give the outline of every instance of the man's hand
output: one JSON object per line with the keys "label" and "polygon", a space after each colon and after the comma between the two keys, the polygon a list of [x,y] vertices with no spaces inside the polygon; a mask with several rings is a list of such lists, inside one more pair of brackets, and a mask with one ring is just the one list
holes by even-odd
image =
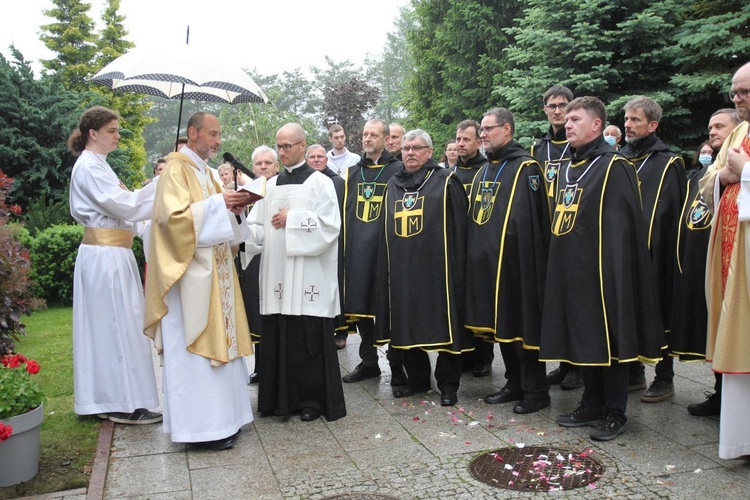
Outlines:
{"label": "man's hand", "polygon": [[240,215],[245,207],[250,203],[252,196],[250,193],[242,193],[229,189],[222,192],[226,206],[234,215]]}
{"label": "man's hand", "polygon": [[271,221],[273,227],[277,229],[281,229],[285,228],[288,210],[287,208],[280,208],[278,212],[272,216]]}
{"label": "man's hand", "polygon": [[750,156],[743,150],[739,148],[729,148],[728,152],[726,165],[719,171],[719,178],[722,185],[734,184],[735,183],[740,182],[742,171],[745,164],[750,160]]}

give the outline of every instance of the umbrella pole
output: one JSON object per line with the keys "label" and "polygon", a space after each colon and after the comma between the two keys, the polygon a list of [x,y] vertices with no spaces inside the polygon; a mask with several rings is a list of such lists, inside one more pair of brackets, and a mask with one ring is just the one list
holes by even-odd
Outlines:
{"label": "umbrella pole", "polygon": [[182,87],[182,92],[180,98],[180,105],[179,110],[178,117],[177,136],[175,142],[175,152],[178,151],[178,145],[180,134],[181,121],[183,106],[185,84],[183,82]]}

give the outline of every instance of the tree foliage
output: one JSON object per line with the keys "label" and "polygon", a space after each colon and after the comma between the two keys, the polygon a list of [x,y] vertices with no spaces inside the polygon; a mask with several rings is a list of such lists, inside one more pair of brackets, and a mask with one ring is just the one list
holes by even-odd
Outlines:
{"label": "tree foliage", "polygon": [[365,121],[364,114],[376,104],[380,95],[379,89],[368,84],[363,78],[354,77],[341,85],[328,87],[324,90],[324,114],[326,118],[326,124],[329,128],[332,124],[338,124],[343,127],[348,139],[348,148],[353,151],[362,151],[361,134]]}
{"label": "tree foliage", "polygon": [[66,191],[74,159],[67,150],[66,141],[75,126],[82,111],[81,101],[96,99],[96,95],[92,93],[83,94],[67,90],[55,75],[44,75],[36,80],[29,64],[16,49],[12,47],[13,62],[6,60],[0,53],[0,155],[3,159],[2,171],[15,179],[8,202],[19,204],[25,209],[31,201],[43,196],[50,201],[66,200]]}

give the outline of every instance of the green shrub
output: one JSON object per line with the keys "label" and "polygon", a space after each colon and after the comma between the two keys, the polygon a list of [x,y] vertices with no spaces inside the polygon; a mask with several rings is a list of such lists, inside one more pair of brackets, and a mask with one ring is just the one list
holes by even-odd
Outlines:
{"label": "green shrub", "polygon": [[40,197],[29,202],[26,209],[21,218],[27,230],[34,236],[45,229],[54,225],[67,224],[74,224],[75,222],[70,214],[67,196],[63,199],[58,201],[48,200],[43,193]]}
{"label": "green shrub", "polygon": [[[31,238],[30,248],[32,272],[31,276],[35,284],[35,292],[37,296],[43,298],[51,305],[69,306],[72,304],[74,271],[78,248],[83,237],[84,227],[79,225],[68,225],[62,224],[48,227]],[[133,249],[141,275],[143,274],[145,260],[143,255],[142,242],[140,238],[134,238]]]}
{"label": "green shrub", "polygon": [[72,305],[72,300],[74,268],[78,247],[83,236],[84,227],[79,225],[53,225],[41,231],[34,237],[30,246],[32,273],[32,278],[35,283],[35,291],[39,297],[43,298],[51,305]]}

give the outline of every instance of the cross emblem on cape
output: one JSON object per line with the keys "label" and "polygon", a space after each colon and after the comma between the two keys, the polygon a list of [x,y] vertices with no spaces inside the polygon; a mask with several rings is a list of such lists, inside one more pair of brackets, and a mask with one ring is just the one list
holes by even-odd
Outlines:
{"label": "cross emblem on cape", "polygon": [[307,218],[306,221],[301,223],[301,228],[306,230],[304,231],[308,233],[309,233],[318,228],[317,224],[318,223],[310,218]]}
{"label": "cross emblem on cape", "polygon": [[311,302],[316,300],[320,294],[316,289],[316,285],[310,285],[305,291],[304,293],[307,298]]}
{"label": "cross emblem on cape", "polygon": [[282,299],[283,295],[283,284],[279,282],[274,290],[274,294],[276,295],[277,299]]}

